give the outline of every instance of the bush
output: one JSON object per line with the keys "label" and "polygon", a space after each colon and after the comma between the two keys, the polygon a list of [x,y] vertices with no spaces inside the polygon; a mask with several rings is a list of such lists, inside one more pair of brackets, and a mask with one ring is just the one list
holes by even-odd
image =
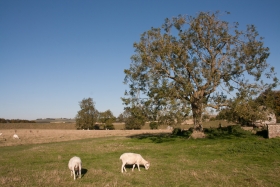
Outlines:
{"label": "bush", "polygon": [[158,125],[159,127],[158,122],[150,122],[149,127],[150,125],[150,129],[158,129]]}
{"label": "bush", "polygon": [[172,132],[173,135],[177,135],[181,133],[181,129],[179,128],[174,128]]}
{"label": "bush", "polygon": [[115,130],[115,128],[113,124],[106,124],[104,127],[104,129]]}
{"label": "bush", "polygon": [[100,128],[101,127],[97,124],[96,123],[93,127],[94,130],[99,130]]}
{"label": "bush", "polygon": [[188,130],[182,130],[179,128],[174,128],[172,132],[173,135],[179,136],[190,137],[190,136],[192,133],[193,132],[191,128]]}
{"label": "bush", "polygon": [[139,129],[141,129],[142,125],[143,127],[145,123],[146,122],[142,119],[131,117],[129,117],[125,122],[125,129],[129,130],[136,129],[134,130]]}

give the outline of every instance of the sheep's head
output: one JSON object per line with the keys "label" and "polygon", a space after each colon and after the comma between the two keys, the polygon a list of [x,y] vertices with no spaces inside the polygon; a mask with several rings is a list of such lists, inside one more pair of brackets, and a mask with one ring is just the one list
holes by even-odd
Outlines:
{"label": "sheep's head", "polygon": [[146,170],[148,170],[150,166],[150,163],[148,162],[144,165]]}

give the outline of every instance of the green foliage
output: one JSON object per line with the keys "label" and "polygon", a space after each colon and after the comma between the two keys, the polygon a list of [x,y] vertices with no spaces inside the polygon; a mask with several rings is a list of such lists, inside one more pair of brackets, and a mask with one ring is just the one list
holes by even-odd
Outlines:
{"label": "green foliage", "polygon": [[[195,127],[202,127],[202,115],[206,107],[217,109],[223,106],[227,105],[226,94],[217,90],[224,90],[228,93],[232,92],[236,92],[238,98],[246,99],[242,96],[248,94],[255,97],[261,90],[277,86],[278,80],[274,73],[274,68],[269,66],[266,61],[269,55],[269,48],[264,46],[263,38],[259,36],[256,28],[252,25],[248,25],[245,31],[238,30],[238,23],[230,24],[219,19],[219,12],[199,12],[196,17],[180,15],[171,19],[166,19],[162,27],[156,28],[152,28],[142,34],[139,43],[134,42],[135,54],[131,58],[132,62],[129,69],[124,69],[125,77],[125,83],[129,84],[129,91],[124,92],[126,98],[122,98],[123,102],[128,106],[136,103],[145,105],[147,115],[152,115],[154,120],[158,120],[160,116],[171,116],[174,114],[180,114],[177,120],[187,116],[191,108]],[[261,79],[264,74],[269,78],[273,79],[272,84],[264,83]],[[142,99],[138,96],[144,96]],[[217,89],[220,85],[221,89]],[[178,105],[180,107],[172,107]]]}
{"label": "green foliage", "polygon": [[37,123],[34,121],[20,119],[8,119],[0,118],[0,123]]}
{"label": "green foliage", "polygon": [[145,124],[145,120],[143,120],[140,116],[139,118],[135,117],[128,117],[130,118],[126,119],[125,124],[125,129],[129,130],[136,129],[134,130],[141,129],[141,127]]}
{"label": "green foliage", "polygon": [[150,129],[158,129],[159,124],[157,123],[159,122],[150,122],[149,127],[150,125]]}
{"label": "green foliage", "polygon": [[172,132],[173,135],[180,136],[184,137],[189,138],[193,131],[193,129],[185,130],[180,129],[182,128],[174,128]]}
{"label": "green foliage", "polygon": [[92,98],[86,98],[88,99],[84,99],[80,102],[79,103],[81,109],[76,116],[76,125],[77,129],[95,129],[96,127],[95,123],[96,123],[98,119],[99,113],[95,108],[95,103],[94,103]]}
{"label": "green foliage", "polygon": [[116,121],[120,123],[124,122],[125,119],[124,118],[123,114],[121,114],[117,117]]}
{"label": "green foliage", "polygon": [[260,104],[261,105],[265,106],[272,109],[276,116],[278,124],[280,121],[280,91],[274,91],[270,89],[266,89],[263,93],[262,92],[256,100],[256,102]]}
{"label": "green foliage", "polygon": [[113,124],[111,123],[112,124],[108,123],[110,124],[105,124],[104,128],[110,130],[115,130],[115,128]]}
{"label": "green foliage", "polygon": [[125,117],[125,129],[141,129],[142,126],[144,126],[147,119],[147,117],[142,107],[134,106],[130,107],[128,107],[126,108],[124,113]]}
{"label": "green foliage", "polygon": [[108,110],[104,112],[100,112],[99,115],[99,123],[100,121],[103,125],[104,123],[104,129],[114,130],[115,129],[113,125],[113,122],[117,121],[116,120],[116,118],[110,110]]}
{"label": "green foliage", "polygon": [[280,92],[274,91],[272,91],[269,89],[259,95],[258,98],[254,99],[250,94],[246,95],[238,94],[238,97],[232,99],[232,100],[228,101],[228,106],[222,110],[220,112],[216,117],[216,119],[225,119],[230,121],[240,123],[238,124],[249,126],[253,125],[255,121],[260,120],[267,120],[267,117],[269,113],[273,113],[273,112],[277,115],[277,110],[278,104],[280,107]]}

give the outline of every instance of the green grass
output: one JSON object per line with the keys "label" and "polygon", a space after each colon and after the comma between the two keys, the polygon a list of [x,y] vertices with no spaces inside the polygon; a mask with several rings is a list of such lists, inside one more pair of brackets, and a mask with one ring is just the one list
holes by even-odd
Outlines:
{"label": "green grass", "polygon": [[[54,143],[5,147],[0,147],[0,186],[118,186],[149,186],[153,187],[162,186],[216,186],[280,186],[279,176],[280,170],[280,139],[266,139],[260,136],[250,134],[237,128],[231,129],[208,129],[207,133],[209,138],[193,140],[183,136],[178,136],[162,134],[157,134],[153,135],[149,134],[137,135],[130,137],[115,137],[88,139],[73,141]],[[147,160],[151,162],[151,166],[149,170],[145,170],[142,166],[140,171],[136,170],[132,172],[131,167],[127,167],[127,173],[121,173],[121,162],[119,159],[120,155],[125,152],[134,152],[139,153]],[[67,166],[70,158],[75,155],[81,157],[83,164],[82,178],[74,181]]]}

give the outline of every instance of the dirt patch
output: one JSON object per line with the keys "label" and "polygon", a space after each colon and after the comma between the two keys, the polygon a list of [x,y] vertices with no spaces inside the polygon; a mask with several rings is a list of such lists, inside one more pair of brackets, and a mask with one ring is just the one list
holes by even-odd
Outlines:
{"label": "dirt patch", "polygon": [[[91,138],[95,138],[113,136],[128,136],[140,134],[144,134],[151,133],[149,134],[158,133],[171,133],[171,130],[58,130],[36,129],[22,129],[16,130],[8,129],[0,130],[1,135],[0,138],[0,146],[12,146],[16,145],[35,144],[53,142],[57,142],[74,140]],[[20,139],[13,139],[13,136],[16,132]]]}
{"label": "dirt patch", "polygon": [[192,135],[191,133],[191,138],[195,139],[200,138],[204,138],[207,136],[203,133],[205,132],[196,131],[193,131]]}

